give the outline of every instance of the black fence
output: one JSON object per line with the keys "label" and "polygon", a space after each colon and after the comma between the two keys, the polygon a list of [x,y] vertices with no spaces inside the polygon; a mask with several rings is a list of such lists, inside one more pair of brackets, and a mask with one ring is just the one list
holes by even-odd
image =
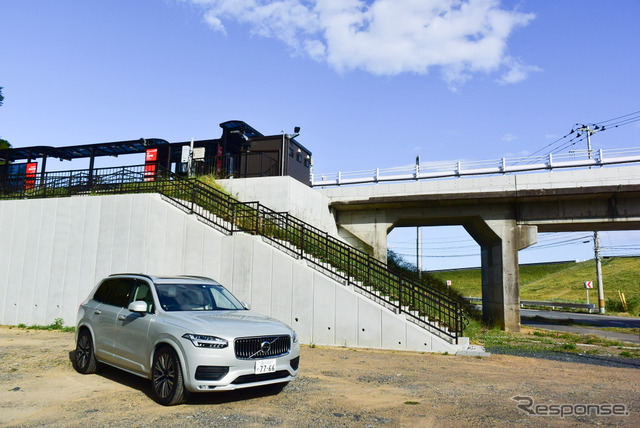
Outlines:
{"label": "black fence", "polygon": [[194,161],[194,172],[199,175],[214,175],[220,178],[226,178],[233,177],[242,178],[255,177],[276,176],[280,175],[280,171],[278,159],[278,152],[247,152],[234,155],[217,156]]}
{"label": "black fence", "polygon": [[196,179],[183,178],[166,170],[146,171],[144,165],[127,167],[94,169],[91,174],[88,170],[57,172],[0,177],[0,199],[12,199],[134,193],[159,193],[170,199],[173,204],[200,217],[204,222],[227,234],[239,231],[259,235],[295,256],[308,261],[327,274],[340,279],[382,304],[404,314],[418,324],[452,338],[457,342],[467,323],[459,302],[443,293],[411,280],[388,268],[386,264],[287,213],[276,212],[257,202],[241,202],[223,192]]}

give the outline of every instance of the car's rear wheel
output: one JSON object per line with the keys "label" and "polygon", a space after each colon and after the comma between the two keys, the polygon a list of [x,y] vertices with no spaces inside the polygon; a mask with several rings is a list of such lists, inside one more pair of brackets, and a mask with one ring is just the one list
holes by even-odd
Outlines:
{"label": "car's rear wheel", "polygon": [[188,392],[184,386],[184,379],[181,368],[179,359],[176,353],[171,347],[163,346],[157,350],[154,356],[152,370],[152,392],[155,399],[158,403],[166,406],[179,404],[187,400],[188,396]]}
{"label": "car's rear wheel", "polygon": [[90,332],[84,328],[78,335],[75,352],[74,361],[74,367],[79,373],[86,374],[95,373],[98,367],[94,351],[92,338]]}

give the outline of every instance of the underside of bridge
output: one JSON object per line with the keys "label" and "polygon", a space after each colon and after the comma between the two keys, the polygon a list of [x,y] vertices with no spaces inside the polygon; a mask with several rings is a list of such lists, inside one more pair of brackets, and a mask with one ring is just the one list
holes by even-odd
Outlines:
{"label": "underside of bridge", "polygon": [[559,189],[510,192],[495,192],[447,195],[414,195],[377,197],[358,200],[332,202],[331,206],[343,234],[354,243],[354,237],[361,241],[361,249],[371,251],[379,260],[386,260],[387,246],[387,234],[395,227],[462,225],[481,247],[483,319],[486,324],[500,327],[510,331],[520,331],[518,251],[537,243],[537,231],[568,231],[629,230],[640,229],[640,186],[601,186],[597,188]]}

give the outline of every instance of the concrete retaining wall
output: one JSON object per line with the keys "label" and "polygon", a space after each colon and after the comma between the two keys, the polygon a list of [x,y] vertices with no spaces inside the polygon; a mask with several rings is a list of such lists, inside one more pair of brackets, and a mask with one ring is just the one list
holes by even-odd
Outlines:
{"label": "concrete retaining wall", "polygon": [[61,317],[67,325],[74,325],[78,306],[101,278],[116,272],[141,272],[155,274],[187,274],[208,276],[221,282],[242,300],[250,302],[254,310],[282,320],[297,330],[301,343],[426,351],[455,352],[465,347],[452,345],[405,320],[404,316],[398,315],[311,268],[303,261],[293,258],[264,242],[262,238],[240,233],[227,236],[213,229],[168,203],[158,195],[119,195],[0,202],[0,324],[48,324]]}
{"label": "concrete retaining wall", "polygon": [[338,238],[335,220],[329,209],[329,200],[323,193],[287,176],[281,177],[267,177],[219,180],[216,182],[241,201],[259,201],[265,206],[272,210],[279,212],[287,212],[300,219]]}

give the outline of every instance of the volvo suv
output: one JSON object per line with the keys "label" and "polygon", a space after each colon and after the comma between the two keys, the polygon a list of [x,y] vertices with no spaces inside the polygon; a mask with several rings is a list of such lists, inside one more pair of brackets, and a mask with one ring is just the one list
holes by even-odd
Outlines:
{"label": "volvo suv", "polygon": [[162,405],[173,405],[187,401],[190,392],[223,391],[272,384],[279,389],[297,376],[300,348],[296,334],[289,326],[272,318],[251,311],[248,304],[241,302],[219,283],[209,278],[190,276],[160,277],[138,274],[114,274],[102,280],[79,307],[74,360],[74,366],[78,372],[85,374],[93,373],[104,363],[151,380],[152,396]]}

